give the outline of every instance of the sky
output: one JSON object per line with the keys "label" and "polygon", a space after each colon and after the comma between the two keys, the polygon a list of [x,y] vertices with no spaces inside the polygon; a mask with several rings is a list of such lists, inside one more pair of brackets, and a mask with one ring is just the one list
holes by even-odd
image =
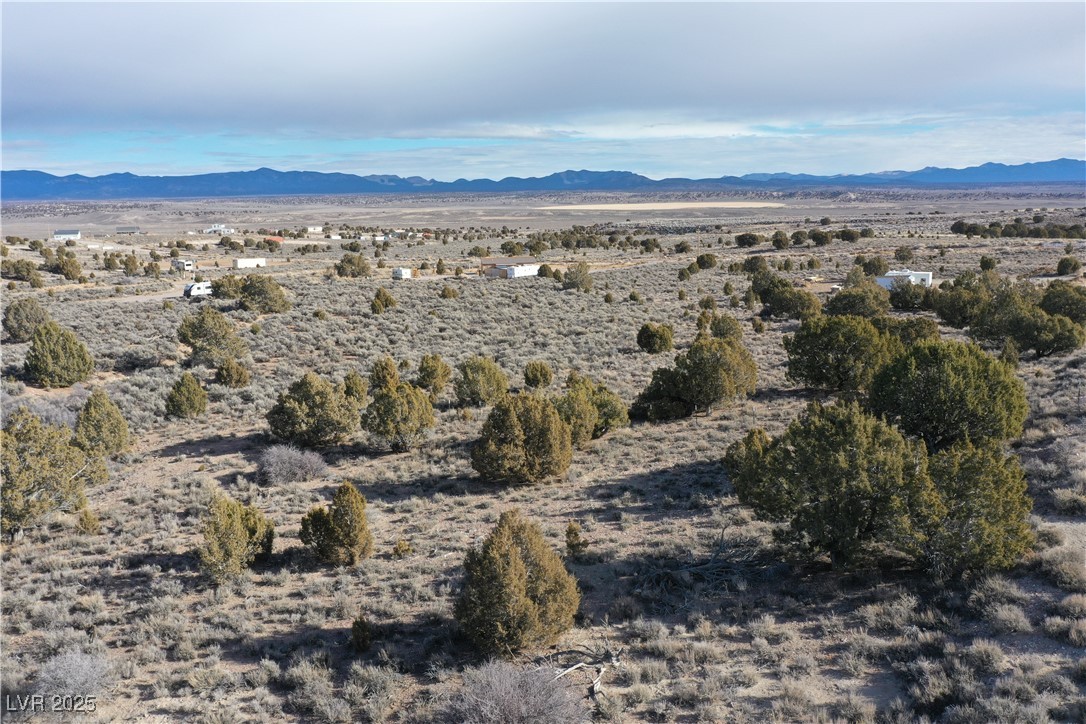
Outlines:
{"label": "sky", "polygon": [[854,173],[1086,157],[1086,3],[513,3],[195,2],[59,3],[3,1],[0,131],[3,170],[32,169],[53,173],[174,175],[259,168],[418,176],[441,179],[544,175],[565,169],[626,170],[653,177],[706,178],[755,172]]}

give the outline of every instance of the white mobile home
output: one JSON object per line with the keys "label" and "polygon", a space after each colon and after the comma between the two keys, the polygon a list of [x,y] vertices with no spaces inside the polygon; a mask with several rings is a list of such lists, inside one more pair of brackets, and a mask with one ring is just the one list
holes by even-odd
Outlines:
{"label": "white mobile home", "polygon": [[512,279],[538,276],[540,264],[517,264],[515,265],[500,265],[492,266],[487,268],[485,274],[486,278]]}
{"label": "white mobile home", "polygon": [[412,268],[399,267],[401,268],[393,268],[392,273],[392,278],[401,280],[404,279],[410,279],[414,276]]}
{"label": "white mobile home", "polygon": [[176,270],[185,272],[194,271],[195,267],[195,264],[193,260],[175,258],[171,260],[171,267]]}
{"label": "white mobile home", "polygon": [[307,233],[323,233],[325,227],[321,226],[307,226]]}
{"label": "white mobile home", "polygon": [[253,268],[266,267],[267,265],[265,258],[235,258],[233,261],[233,269]]}
{"label": "white mobile home", "polygon": [[52,241],[58,241],[81,240],[81,232],[77,229],[68,229],[66,230],[54,230],[52,237]]}
{"label": "white mobile home", "polygon": [[918,272],[907,269],[901,270],[891,270],[887,272],[885,276],[876,277],[876,282],[884,288],[889,289],[896,280],[900,279],[904,279],[913,284],[917,284],[927,287],[931,287],[932,283],[932,272]]}
{"label": "white mobile home", "polygon": [[223,224],[215,224],[210,227],[202,231],[205,234],[230,235],[236,233],[236,229],[227,227]]}

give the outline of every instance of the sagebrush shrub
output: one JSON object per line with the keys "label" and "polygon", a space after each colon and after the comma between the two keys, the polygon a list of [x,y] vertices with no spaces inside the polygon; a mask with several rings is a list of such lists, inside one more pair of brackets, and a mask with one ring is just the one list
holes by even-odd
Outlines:
{"label": "sagebrush shrub", "polygon": [[580,724],[591,718],[579,694],[562,680],[556,680],[547,669],[523,668],[501,661],[494,661],[475,668],[464,669],[462,688],[449,705],[446,713],[448,720],[466,724],[525,724],[545,721],[549,724]]}
{"label": "sagebrush shrub", "polygon": [[63,328],[54,322],[49,321],[38,325],[31,338],[31,345],[24,363],[24,372],[33,383],[46,387],[68,387],[89,377],[94,368],[94,362],[86,347],[71,330]]}
{"label": "sagebrush shrub", "polygon": [[497,525],[480,547],[469,551],[464,564],[464,584],[455,605],[455,616],[463,631],[484,655],[511,656],[527,648],[552,642],[573,625],[573,619],[580,602],[580,593],[575,579],[566,570],[558,554],[548,546],[538,526],[520,516],[517,510],[503,512]]}
{"label": "sagebrush shrub", "polygon": [[104,693],[112,678],[111,666],[108,657],[99,653],[90,653],[79,650],[69,650],[54,655],[42,664],[35,680],[34,691],[44,695],[50,700],[55,696],[64,697],[83,697],[100,696]]}
{"label": "sagebrush shrub", "polygon": [[344,481],[335,492],[331,504],[326,508],[315,506],[302,519],[300,537],[302,543],[311,546],[322,561],[352,565],[373,554],[373,537],[369,530],[366,514],[366,500],[349,481]]}
{"label": "sagebrush shrub", "polygon": [[166,411],[169,416],[185,419],[199,417],[206,412],[208,397],[207,393],[192,373],[185,372],[173,386],[166,400]]}
{"label": "sagebrush shrub", "polygon": [[317,452],[301,450],[290,445],[273,445],[264,451],[260,459],[259,467],[261,479],[273,485],[311,480],[324,477],[328,471],[328,466]]}

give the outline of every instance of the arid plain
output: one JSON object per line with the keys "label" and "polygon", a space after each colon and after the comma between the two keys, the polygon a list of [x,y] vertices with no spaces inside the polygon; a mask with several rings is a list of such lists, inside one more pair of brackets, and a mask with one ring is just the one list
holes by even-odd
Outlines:
{"label": "arid plain", "polygon": [[[762,319],[745,299],[750,275],[731,266],[761,256],[778,274],[826,299],[862,256],[880,256],[896,269],[895,253],[910,250],[908,266],[947,281],[991,258],[1002,276],[1049,284],[1062,257],[1086,258],[1084,239],[967,237],[949,230],[954,221],[1084,224],[1086,203],[1081,187],[1000,187],[968,190],[816,190],[746,194],[581,194],[315,198],[4,204],[5,259],[42,259],[22,239],[51,241],[57,229],[80,229],[73,251],[86,281],[45,274],[41,289],[20,281],[3,290],[4,307],[30,296],[86,344],[96,364],[91,379],[74,387],[47,390],[25,382],[22,371],[29,344],[4,341],[4,417],[22,404],[48,422],[70,425],[94,386],[104,387],[131,427],[131,447],[109,464],[109,481],[85,491],[101,530],[87,531],[76,515],[55,514],[3,548],[3,694],[29,693],[57,654],[80,649],[96,669],[98,707],[85,721],[434,721],[459,694],[464,669],[481,664],[452,618],[466,552],[485,538],[503,511],[518,507],[564,556],[567,523],[579,523],[587,550],[565,560],[583,595],[574,626],[553,646],[520,654],[516,664],[564,675],[587,718],[614,721],[1082,721],[1086,708],[1086,349],[1040,358],[1023,351],[1016,375],[1026,384],[1030,411],[1023,434],[1011,443],[1026,472],[1038,544],[1015,568],[947,583],[908,567],[871,565],[843,571],[777,545],[770,525],[739,503],[721,460],[727,447],[758,425],[776,436],[813,400],[833,397],[788,379],[783,338],[799,328],[799,320]],[[304,482],[276,482],[261,473],[261,457],[274,443],[264,416],[287,387],[308,370],[335,381],[391,355],[410,379],[425,354],[438,354],[453,366],[473,355],[490,356],[520,389],[526,363],[540,359],[553,367],[555,395],[573,370],[604,384],[629,405],[676,352],[648,354],[635,341],[643,323],[672,324],[677,353],[691,346],[701,310],[711,304],[737,318],[759,374],[754,395],[696,417],[617,428],[575,452],[568,473],[545,484],[513,487],[480,481],[469,460],[488,410],[458,407],[448,391],[435,402],[436,425],[418,449],[391,453],[361,434],[321,453],[326,470]],[[277,526],[273,554],[229,585],[215,587],[198,566],[202,516],[217,490],[261,509]],[[300,519],[347,479],[366,497],[375,554],[351,567],[317,561],[299,540]],[[221,300],[180,297],[192,273],[170,272],[170,252],[180,241],[202,279],[230,275],[233,258],[262,256],[292,305],[286,312],[258,314]],[[213,383],[214,369],[190,365],[176,332],[183,318],[207,304],[224,310],[249,348],[250,384],[237,389]],[[477,274],[480,248],[496,256],[535,239],[547,242],[539,259],[559,271],[585,261],[591,272],[591,290],[565,289],[551,278],[487,279]],[[166,397],[184,369],[195,374],[210,395],[206,413],[191,420],[166,416]],[[869,229],[855,241],[738,247],[737,235]],[[321,226],[273,251],[232,250],[201,231],[216,223],[231,227],[235,243]],[[355,240],[373,268],[370,276],[350,279],[330,272]],[[372,645],[362,653],[351,647],[351,624],[361,613],[372,624]],[[137,273],[104,269],[106,248],[139,258]],[[376,315],[370,303],[380,286],[392,293],[396,306]],[[681,279],[679,274],[706,253],[717,263]],[[629,242],[562,247],[562,237]],[[416,279],[392,280],[395,266],[419,270]],[[944,339],[969,339],[962,330],[940,324]],[[140,226],[139,235],[116,235],[121,226]]]}

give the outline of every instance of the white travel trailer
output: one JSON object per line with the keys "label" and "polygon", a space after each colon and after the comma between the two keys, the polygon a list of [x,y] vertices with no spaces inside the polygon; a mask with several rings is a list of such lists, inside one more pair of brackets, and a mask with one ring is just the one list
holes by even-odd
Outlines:
{"label": "white travel trailer", "polygon": [[211,282],[207,281],[191,283],[185,286],[183,296],[187,298],[191,298],[208,297],[213,294]]}
{"label": "white travel trailer", "polygon": [[176,258],[171,260],[171,267],[176,270],[186,272],[194,271],[195,267],[195,264],[193,260],[181,259]]}
{"label": "white travel trailer", "polygon": [[393,268],[392,273],[392,278],[401,280],[406,279],[411,279],[413,276],[413,270],[410,268],[400,267],[402,268]]}

